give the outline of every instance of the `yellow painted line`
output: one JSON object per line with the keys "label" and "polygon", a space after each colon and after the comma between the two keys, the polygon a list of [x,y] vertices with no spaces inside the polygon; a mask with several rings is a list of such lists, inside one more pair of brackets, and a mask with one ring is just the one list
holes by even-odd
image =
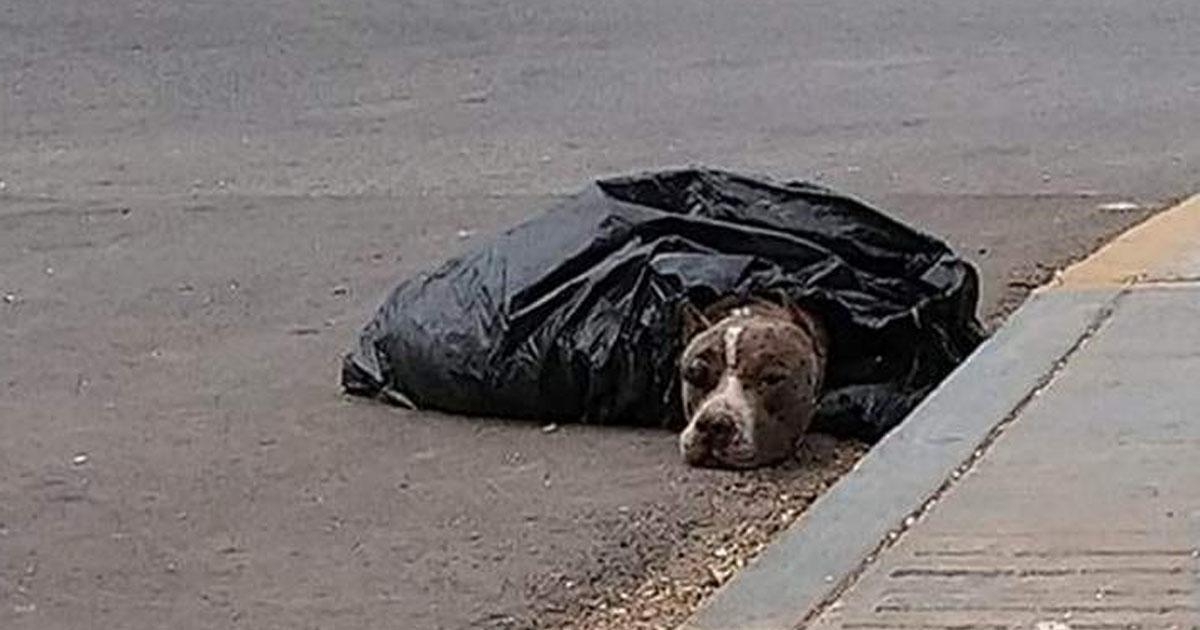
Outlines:
{"label": "yellow painted line", "polygon": [[1086,259],[1066,269],[1050,287],[1081,288],[1122,284],[1139,281],[1170,280],[1186,274],[1186,270],[1200,270],[1200,193],[1157,215],[1122,234]]}

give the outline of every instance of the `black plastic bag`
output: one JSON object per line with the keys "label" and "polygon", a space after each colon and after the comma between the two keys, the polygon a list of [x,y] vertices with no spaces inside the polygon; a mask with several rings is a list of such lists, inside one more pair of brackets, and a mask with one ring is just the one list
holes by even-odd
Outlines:
{"label": "black plastic bag", "polygon": [[342,379],[346,391],[450,412],[554,421],[679,426],[684,421],[679,410],[676,361],[682,350],[681,306],[687,301],[700,309],[721,298],[782,295],[822,314],[831,337],[831,359],[817,423],[825,430],[874,438],[889,430],[983,340],[975,312],[979,282],[975,270],[940,241],[912,229],[852,199],[804,182],[781,184],[714,170],[684,170],[599,181],[579,194],[434,271],[400,283],[362,332],[357,349],[344,360]]}

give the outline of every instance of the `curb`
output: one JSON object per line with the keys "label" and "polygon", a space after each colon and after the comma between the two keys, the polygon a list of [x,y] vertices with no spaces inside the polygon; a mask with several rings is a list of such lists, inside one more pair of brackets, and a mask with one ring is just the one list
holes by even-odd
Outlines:
{"label": "curb", "polygon": [[920,404],[899,427],[887,435],[753,563],[724,587],[681,628],[685,630],[785,630],[801,626],[826,603],[850,586],[859,572],[925,508],[963,465],[969,463],[1054,375],[1135,280],[1170,281],[1195,278],[1200,271],[1200,203],[1199,194],[1121,235],[1084,261],[1065,270],[1055,282],[1036,291],[1011,319]]}
{"label": "curb", "polygon": [[1128,283],[1136,281],[1166,282],[1184,280],[1196,280],[1200,264],[1200,201],[1200,194],[1189,198],[1123,233],[1086,259],[1066,269],[1057,280],[1045,289],[1079,288]]}

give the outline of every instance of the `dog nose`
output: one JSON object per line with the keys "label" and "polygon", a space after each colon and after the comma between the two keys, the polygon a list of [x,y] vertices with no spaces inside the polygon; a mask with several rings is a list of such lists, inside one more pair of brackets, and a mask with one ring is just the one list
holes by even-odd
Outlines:
{"label": "dog nose", "polygon": [[717,447],[728,445],[735,433],[735,424],[733,418],[725,414],[707,414],[697,419],[695,427],[697,432],[711,445]]}

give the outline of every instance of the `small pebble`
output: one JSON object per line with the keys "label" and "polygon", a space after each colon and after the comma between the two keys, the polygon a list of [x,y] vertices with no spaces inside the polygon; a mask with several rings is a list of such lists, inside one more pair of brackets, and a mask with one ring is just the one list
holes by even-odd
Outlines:
{"label": "small pebble", "polygon": [[559,425],[555,423],[551,423],[542,427],[542,432],[547,434],[555,432],[559,429]]}
{"label": "small pebble", "polygon": [[72,463],[77,466],[85,465],[89,460],[89,455],[82,453],[80,453],[75,455],[72,459]]}
{"label": "small pebble", "polygon": [[468,239],[474,234],[474,230],[460,229],[457,233],[457,237],[460,239]]}
{"label": "small pebble", "polygon": [[3,297],[3,301],[7,304],[15,304],[18,299],[16,295],[11,293],[6,293]]}

